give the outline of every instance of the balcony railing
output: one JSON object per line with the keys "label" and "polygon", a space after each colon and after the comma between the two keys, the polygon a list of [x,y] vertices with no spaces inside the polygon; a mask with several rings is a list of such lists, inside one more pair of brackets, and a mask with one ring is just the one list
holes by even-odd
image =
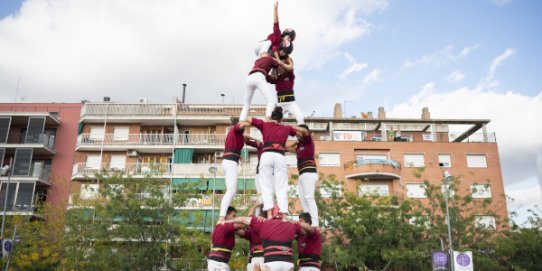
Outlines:
{"label": "balcony railing", "polygon": [[[134,116],[155,117],[160,116],[164,117],[177,115],[194,115],[231,116],[239,115],[242,108],[241,105],[204,104],[158,104],[136,103],[86,103],[81,114],[82,117],[88,116],[92,117],[97,116],[109,116],[113,117],[118,116]],[[254,115],[261,116],[265,115],[265,105],[252,105],[250,108],[250,115]]]}
{"label": "balcony railing", "polygon": [[355,165],[374,165],[372,164],[381,165],[389,165],[395,168],[400,168],[400,163],[394,160],[382,159],[357,159],[355,163]]}
{"label": "balcony railing", "polygon": [[103,137],[96,137],[95,135],[87,134],[81,134],[78,138],[78,146],[102,146],[100,145],[109,146],[113,145],[118,146],[126,146],[137,145],[141,146],[164,145],[170,146],[185,145],[224,145],[225,134],[179,134],[176,138],[174,134],[131,134],[126,137],[120,137],[117,135],[111,134],[107,134]]}
{"label": "balcony railing", "polygon": [[20,133],[11,133],[8,135],[8,139],[7,143],[10,144],[42,144],[46,147],[50,149],[53,149],[55,145],[55,136],[50,134],[45,133],[37,135],[36,137],[27,137],[26,134]]}
{"label": "balcony railing", "polygon": [[[210,167],[214,166],[214,164],[200,164],[196,163],[182,164],[175,164],[165,163],[161,164],[147,163],[131,163],[120,166],[115,166],[108,163],[103,163],[100,168],[99,164],[76,163],[73,168],[73,177],[86,176],[91,177],[96,174],[111,174],[133,175],[144,175],[172,177],[201,176],[210,177],[214,175],[209,172]],[[254,176],[256,171],[256,165],[244,164],[239,167],[239,176]],[[220,164],[217,164],[217,177],[223,177],[224,175]]]}

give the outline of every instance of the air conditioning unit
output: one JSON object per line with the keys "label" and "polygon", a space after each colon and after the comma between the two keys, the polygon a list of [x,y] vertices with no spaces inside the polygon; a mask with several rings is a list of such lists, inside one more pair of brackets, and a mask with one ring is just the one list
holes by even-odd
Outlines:
{"label": "air conditioning unit", "polygon": [[139,98],[138,101],[139,103],[143,103],[147,104],[147,98]]}
{"label": "air conditioning unit", "polygon": [[135,150],[127,150],[127,156],[134,157],[138,156],[139,155],[137,151]]}
{"label": "air conditioning unit", "polygon": [[190,198],[189,200],[188,198],[187,206],[190,207],[200,207],[198,206],[202,203],[201,202],[199,198]]}

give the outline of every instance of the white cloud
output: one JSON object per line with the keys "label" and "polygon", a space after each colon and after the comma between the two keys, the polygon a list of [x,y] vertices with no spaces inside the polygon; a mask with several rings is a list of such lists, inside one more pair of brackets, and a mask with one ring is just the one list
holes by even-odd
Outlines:
{"label": "white cloud", "polygon": [[507,58],[513,54],[513,50],[509,49],[494,59],[491,64],[487,76],[477,85],[471,88],[465,87],[446,92],[440,92],[433,83],[426,84],[418,94],[412,96],[408,101],[394,106],[390,112],[390,116],[413,117],[418,117],[420,108],[429,106],[432,118],[445,118],[490,119],[492,123],[488,124],[488,129],[495,131],[498,141],[505,181],[512,184],[537,175],[537,159],[542,159],[542,126],[536,124],[542,114],[542,92],[535,96],[529,96],[511,91],[501,92],[494,90],[499,84],[485,84],[488,78],[495,82],[494,76],[499,65]]}
{"label": "white cloud", "polygon": [[513,0],[491,0],[491,2],[495,5],[500,6],[498,7],[502,7],[510,3],[512,3]]}
{"label": "white cloud", "polygon": [[362,89],[366,89],[366,88],[371,86],[378,82],[382,79],[380,69],[376,68],[375,68],[368,74],[363,78],[362,83]]}
{"label": "white cloud", "polygon": [[353,73],[358,72],[366,68],[367,68],[368,64],[366,63],[359,63],[355,60],[353,56],[351,56],[347,51],[344,55],[350,64],[350,66],[344,70],[342,74],[338,77],[342,80],[346,79],[349,75]]}
{"label": "white cloud", "polygon": [[497,69],[501,64],[503,62],[510,57],[515,53],[515,50],[510,48],[505,51],[505,52],[494,59],[489,69],[489,72],[487,78],[486,76],[486,81],[489,82],[493,80]]}
{"label": "white cloud", "polygon": [[423,56],[416,60],[412,61],[409,60],[405,61],[401,67],[401,69],[409,69],[421,65],[442,65],[450,62],[454,62],[460,59],[468,56],[471,52],[480,47],[478,44],[476,44],[471,46],[463,48],[458,54],[454,54],[452,45],[448,45],[442,49],[441,49],[430,54],[423,55]]}
{"label": "white cloud", "polygon": [[456,83],[462,81],[465,77],[465,75],[459,71],[457,70],[447,75],[445,79],[449,82]]}
{"label": "white cloud", "polygon": [[[0,93],[0,100],[9,102],[13,99],[17,78],[21,74],[20,96],[28,96],[27,101],[78,101],[82,99],[99,100],[101,96],[107,95],[118,101],[130,101],[140,97],[148,97],[150,101],[170,101],[172,96],[179,95],[182,83],[188,83],[187,98],[189,102],[217,102],[221,100],[219,94],[225,92],[228,100],[236,96],[238,103],[243,96],[245,78],[254,61],[252,46],[258,41],[265,38],[272,30],[272,1],[253,1],[145,0],[123,1],[105,0],[83,1],[57,0],[26,0],[18,13],[0,20],[0,89],[7,90]],[[331,58],[337,56],[338,48],[369,33],[372,27],[366,16],[387,10],[387,0],[342,0],[330,2],[323,0],[280,1],[279,12],[281,28],[292,27],[298,32],[293,56],[298,71],[321,68]]]}

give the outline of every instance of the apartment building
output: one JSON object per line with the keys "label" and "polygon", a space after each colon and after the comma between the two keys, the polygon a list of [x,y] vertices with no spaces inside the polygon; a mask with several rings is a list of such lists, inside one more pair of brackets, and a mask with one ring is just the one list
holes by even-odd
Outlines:
{"label": "apartment building", "polygon": [[[442,119],[431,119],[428,109],[424,108],[419,119],[388,119],[383,108],[379,109],[378,116],[362,113],[359,117],[345,118],[338,104],[332,117],[310,117],[305,119],[315,140],[319,173],[335,174],[340,183],[333,189],[361,194],[396,195],[400,198],[411,198],[427,202],[420,180],[413,175],[413,171],[421,166],[425,168],[424,177],[433,184],[442,184],[443,169],[462,179],[460,191],[473,193],[475,200],[493,199],[492,209],[500,216],[507,217],[507,212],[498,149],[494,134],[485,129],[490,120]],[[108,172],[122,172],[135,178],[142,178],[148,174],[169,181],[171,185],[186,183],[198,183],[201,196],[190,200],[187,207],[180,208],[179,212],[188,212],[195,216],[203,217],[194,227],[209,231],[218,214],[218,206],[225,189],[224,179],[220,165],[225,135],[229,125],[230,117],[239,115],[242,106],[227,104],[185,104],[176,100],[169,104],[148,103],[144,98],[137,103],[99,102],[84,102],[81,112],[72,176],[71,197],[92,198],[99,184],[94,174]],[[238,192],[234,204],[242,207],[253,201],[255,192],[254,177],[257,160],[255,150],[249,147],[243,153],[244,159],[239,169]],[[286,154],[290,174],[297,174],[295,154]],[[252,105],[249,116],[262,117],[265,110],[264,106]],[[480,216],[479,222],[490,226],[495,224],[494,217]],[[246,132],[256,137],[262,136],[257,129],[253,128]],[[463,128],[464,132],[452,133],[450,129],[457,126]],[[291,183],[291,196],[296,198],[295,183]],[[330,191],[321,190],[322,197],[329,196]],[[294,119],[286,118],[285,122],[293,123]]]}
{"label": "apartment building", "polygon": [[38,214],[38,209],[45,204],[50,204],[62,210],[66,208],[71,180],[71,167],[73,161],[80,111],[82,104],[78,103],[1,103],[0,108],[0,165],[11,165],[11,170],[4,175],[0,177],[1,182],[0,191],[0,211],[4,211],[4,202],[7,195],[6,215],[25,215],[34,216]]}

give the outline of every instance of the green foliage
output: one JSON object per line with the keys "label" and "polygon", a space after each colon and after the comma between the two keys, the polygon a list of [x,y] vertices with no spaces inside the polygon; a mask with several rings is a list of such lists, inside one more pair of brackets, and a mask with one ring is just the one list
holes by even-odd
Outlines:
{"label": "green foliage", "polygon": [[178,209],[183,206],[190,195],[196,193],[196,189],[170,189],[169,181],[151,178],[135,179],[115,175],[100,177],[100,187],[99,196],[94,199],[75,202],[77,208],[69,210],[66,222],[66,231],[64,241],[66,247],[63,268],[70,270],[150,270],[174,265],[181,259],[202,259],[204,254],[200,254],[208,244],[204,232],[190,229],[173,221],[182,221],[183,218]]}
{"label": "green foliage", "polygon": [[[418,168],[413,171],[413,176],[423,182],[427,197],[424,201],[406,199],[401,195],[382,196],[374,195],[359,195],[347,192],[342,196],[338,193],[333,193],[331,198],[318,198],[319,208],[329,245],[324,247],[323,258],[329,262],[335,262],[344,268],[353,265],[375,270],[430,270],[431,266],[430,256],[432,250],[442,250],[441,243],[447,251],[448,237],[446,218],[446,198],[441,186],[423,180],[425,168]],[[454,250],[472,250],[474,254],[474,263],[478,270],[504,270],[495,251],[496,238],[502,234],[497,231],[476,226],[477,215],[487,215],[496,216],[494,211],[489,209],[492,200],[472,198],[470,191],[458,191],[460,181],[457,177],[450,185],[449,210],[452,229],[452,241]],[[324,178],[322,186],[330,188],[337,180],[333,174]],[[502,228],[503,221],[497,218],[497,228]],[[363,181],[358,181],[357,186]]]}

